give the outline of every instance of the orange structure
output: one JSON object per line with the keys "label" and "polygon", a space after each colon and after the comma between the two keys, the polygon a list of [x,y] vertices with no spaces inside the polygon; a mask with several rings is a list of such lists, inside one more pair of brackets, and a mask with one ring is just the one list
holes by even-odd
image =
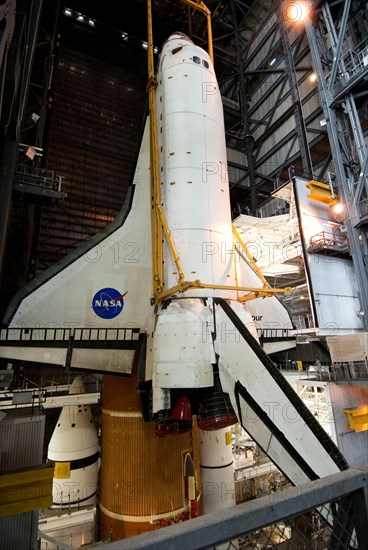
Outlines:
{"label": "orange structure", "polygon": [[194,459],[195,469],[199,473],[198,429],[185,433],[160,437],[155,434],[155,427],[153,423],[143,421],[136,388],[136,376],[127,377],[111,375],[104,375],[102,401],[102,457],[100,475],[99,506],[99,538],[116,540],[132,536],[189,518],[188,485],[184,469],[185,457],[189,451]]}

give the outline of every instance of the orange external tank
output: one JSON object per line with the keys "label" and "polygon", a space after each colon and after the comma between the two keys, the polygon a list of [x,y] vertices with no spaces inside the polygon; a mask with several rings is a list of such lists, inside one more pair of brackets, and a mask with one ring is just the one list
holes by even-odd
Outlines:
{"label": "orange external tank", "polygon": [[197,473],[199,470],[199,456],[198,429],[184,433],[162,437],[156,436],[154,423],[143,421],[136,386],[136,376],[129,377],[112,375],[104,375],[102,395],[102,418],[101,422],[102,456],[100,474],[99,503],[99,538],[115,540],[136,535],[190,517],[190,505],[184,468],[185,458],[189,452],[193,458]]}

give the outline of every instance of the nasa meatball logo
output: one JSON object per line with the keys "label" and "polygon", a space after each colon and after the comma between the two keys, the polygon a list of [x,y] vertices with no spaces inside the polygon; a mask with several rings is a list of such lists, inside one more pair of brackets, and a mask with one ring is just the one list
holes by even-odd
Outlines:
{"label": "nasa meatball logo", "polygon": [[120,314],[123,309],[124,305],[124,297],[127,293],[122,294],[117,290],[113,288],[104,288],[95,293],[92,302],[92,307],[96,315],[104,319],[110,319],[114,318]]}

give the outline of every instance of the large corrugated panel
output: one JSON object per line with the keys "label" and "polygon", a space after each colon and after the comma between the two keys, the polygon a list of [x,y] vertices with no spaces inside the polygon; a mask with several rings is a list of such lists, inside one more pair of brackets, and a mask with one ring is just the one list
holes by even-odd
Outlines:
{"label": "large corrugated panel", "polygon": [[30,512],[17,515],[5,517],[0,519],[0,530],[1,550],[37,550],[38,548],[37,536],[38,532],[38,512]]}
{"label": "large corrugated panel", "polygon": [[120,33],[117,40],[113,32],[105,33],[99,27],[89,28],[65,18],[63,22],[61,46],[54,74],[47,141],[46,167],[64,177],[62,186],[67,196],[58,209],[47,207],[42,208],[37,258],[37,272],[42,271],[69,253],[84,241],[104,228],[116,215],[122,207],[128,186],[131,181],[141,140],[144,111],[147,100],[146,87],[146,60],[141,47],[137,51],[122,42]]}
{"label": "large corrugated panel", "polygon": [[[362,318],[358,315],[359,309],[358,289],[352,261],[348,254],[339,253],[339,249],[333,250],[333,254],[328,254],[328,248],[335,243],[347,245],[343,235],[336,235],[331,224],[331,213],[328,205],[320,201],[309,199],[310,189],[306,186],[308,182],[301,178],[297,178],[295,187],[298,206],[300,213],[300,222],[303,228],[302,237],[302,242],[308,274],[309,283],[316,317],[316,325],[319,329],[319,333],[328,336],[333,336],[364,328]],[[326,249],[316,250],[310,245],[319,240],[327,244]]]}
{"label": "large corrugated panel", "polygon": [[[0,475],[13,470],[42,464],[43,443],[45,426],[45,419],[44,415],[20,416],[8,416],[0,424]],[[34,550],[38,549],[37,537],[38,511],[0,518],[0,546],[2,550],[19,550],[23,549]]]}
{"label": "large corrugated panel", "polygon": [[9,414],[0,424],[0,472],[2,473],[25,467],[38,465],[42,464],[43,443],[45,427],[45,417],[42,415],[37,415],[17,417],[9,417]]}

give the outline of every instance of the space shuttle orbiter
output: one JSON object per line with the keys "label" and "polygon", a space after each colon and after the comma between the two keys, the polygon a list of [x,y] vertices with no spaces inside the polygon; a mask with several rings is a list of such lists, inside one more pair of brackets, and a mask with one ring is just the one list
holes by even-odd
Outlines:
{"label": "space shuttle orbiter", "polygon": [[[298,484],[334,473],[347,467],[346,461],[329,437],[259,345],[252,317],[260,301],[267,326],[291,327],[287,312],[254,270],[236,251],[234,241],[237,237],[232,228],[222,102],[212,62],[207,53],[182,33],[173,33],[163,46],[154,87],[156,111],[152,110],[146,124],[134,179],[125,206],[113,224],[64,261],[31,282],[14,297],[5,316],[0,350],[4,356],[66,365],[71,368],[130,374],[135,354],[139,354],[138,365],[141,397],[145,418],[155,421],[159,436],[187,430],[189,421],[178,412],[177,402],[185,399],[197,417],[199,426],[207,430],[218,429],[238,421],[293,483]],[[150,140],[149,125],[157,137]]]}

